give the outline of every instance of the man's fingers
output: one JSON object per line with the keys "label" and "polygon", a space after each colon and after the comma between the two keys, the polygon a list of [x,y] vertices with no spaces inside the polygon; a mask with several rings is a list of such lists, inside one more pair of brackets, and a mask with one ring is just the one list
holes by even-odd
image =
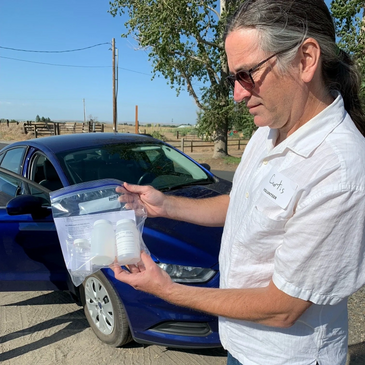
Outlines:
{"label": "man's fingers", "polygon": [[128,268],[129,272],[133,273],[137,273],[141,271],[140,270],[138,264],[134,265],[136,264],[131,264],[133,265],[124,265]]}
{"label": "man's fingers", "polygon": [[116,278],[122,281],[124,281],[123,278],[124,278],[131,274],[122,268],[117,262],[111,265],[110,266],[110,267],[113,271]]}

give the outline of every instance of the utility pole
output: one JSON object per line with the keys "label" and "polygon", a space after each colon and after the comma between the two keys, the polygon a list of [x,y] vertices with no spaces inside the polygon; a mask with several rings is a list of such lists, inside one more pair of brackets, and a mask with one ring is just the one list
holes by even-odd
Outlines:
{"label": "utility pole", "polygon": [[113,131],[116,132],[117,132],[117,109],[116,90],[116,85],[115,66],[115,38],[113,38],[112,41],[112,69],[113,85],[112,89],[113,95]]}
{"label": "utility pole", "polygon": [[84,122],[86,125],[86,114],[85,103],[85,99],[83,99],[83,104],[84,118]]}
{"label": "utility pole", "polygon": [[139,134],[139,129],[138,114],[138,105],[136,105],[135,110],[135,133],[138,134]]}

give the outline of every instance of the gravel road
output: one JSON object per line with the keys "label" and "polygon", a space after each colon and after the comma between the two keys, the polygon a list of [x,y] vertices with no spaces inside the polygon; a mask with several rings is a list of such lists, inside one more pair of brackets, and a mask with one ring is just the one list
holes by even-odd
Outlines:
{"label": "gravel road", "polygon": [[[224,365],[226,361],[226,352],[222,349],[194,350],[178,350],[155,345],[143,346],[133,342],[126,347],[116,349],[103,344],[95,336],[90,328],[83,314],[83,310],[74,303],[66,292],[7,292],[1,293],[0,306],[0,363],[4,365],[94,365],[98,364],[121,365],[168,365],[172,364],[187,365]],[[351,297],[349,303],[350,318],[349,355],[348,365],[365,365],[365,287]]]}

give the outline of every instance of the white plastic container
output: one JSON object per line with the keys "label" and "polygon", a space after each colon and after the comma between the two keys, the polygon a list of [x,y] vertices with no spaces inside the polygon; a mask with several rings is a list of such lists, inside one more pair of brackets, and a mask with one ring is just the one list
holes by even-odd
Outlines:
{"label": "white plastic container", "polygon": [[119,265],[125,265],[138,263],[140,260],[140,246],[139,233],[134,220],[132,219],[122,219],[117,222],[116,229],[116,236],[117,258]]}
{"label": "white plastic container", "polygon": [[75,239],[73,243],[72,258],[72,263],[71,270],[74,274],[78,274],[82,275],[91,273],[90,256],[90,242],[86,239]]}
{"label": "white plastic container", "polygon": [[113,225],[109,220],[101,219],[94,222],[93,227],[91,234],[91,255],[93,264],[99,266],[107,266],[113,263],[116,255],[115,246],[115,234],[114,230]]}

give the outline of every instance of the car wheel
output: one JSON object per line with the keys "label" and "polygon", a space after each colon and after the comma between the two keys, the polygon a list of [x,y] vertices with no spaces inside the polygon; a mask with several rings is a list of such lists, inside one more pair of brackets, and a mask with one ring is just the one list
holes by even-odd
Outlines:
{"label": "car wheel", "polygon": [[132,337],[130,331],[124,306],[112,285],[101,271],[97,272],[86,278],[83,284],[82,296],[82,300],[86,317],[92,329],[98,338],[103,342],[114,347],[119,347],[124,345],[131,341]]}

